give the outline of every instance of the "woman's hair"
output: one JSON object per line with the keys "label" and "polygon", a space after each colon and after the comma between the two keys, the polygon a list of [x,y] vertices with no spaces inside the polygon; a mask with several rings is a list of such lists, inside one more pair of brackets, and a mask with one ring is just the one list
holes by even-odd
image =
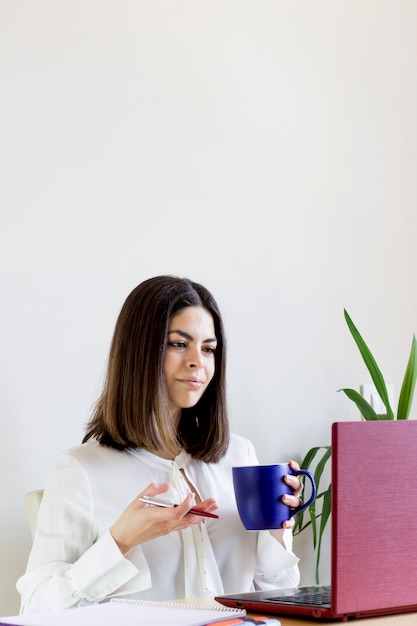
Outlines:
{"label": "woman's hair", "polygon": [[[171,276],[159,276],[144,281],[129,294],[118,317],[111,345],[106,378],[102,394],[96,404],[94,412],[88,424],[83,443],[94,437],[101,443],[118,449],[133,448],[143,448],[153,452],[166,451],[176,456],[182,448],[194,457],[206,462],[218,462],[226,452],[229,441],[229,426],[227,414],[225,385],[226,349],[223,322],[216,302],[208,290],[201,285],[188,279]],[[189,306],[202,306],[212,315],[217,340],[214,375],[203,395],[195,406],[182,409],[179,424],[170,418],[169,403],[164,371],[164,360],[170,321],[179,311]]]}

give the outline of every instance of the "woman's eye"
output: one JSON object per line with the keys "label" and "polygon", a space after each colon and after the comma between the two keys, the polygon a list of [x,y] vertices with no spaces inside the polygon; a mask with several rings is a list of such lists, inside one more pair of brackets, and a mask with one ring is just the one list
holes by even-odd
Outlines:
{"label": "woman's eye", "polygon": [[171,341],[173,342],[169,342],[169,344],[171,347],[178,348],[185,348],[186,346],[185,342],[181,341]]}
{"label": "woman's eye", "polygon": [[216,352],[216,348],[214,347],[208,346],[203,348],[203,351],[207,353],[212,354],[214,355]]}

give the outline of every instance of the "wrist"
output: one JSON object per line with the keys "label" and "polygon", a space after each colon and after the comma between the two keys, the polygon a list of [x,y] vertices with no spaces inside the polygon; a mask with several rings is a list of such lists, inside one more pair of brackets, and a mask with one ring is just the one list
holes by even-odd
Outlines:
{"label": "wrist", "polygon": [[117,536],[117,531],[113,528],[115,527],[111,527],[109,530],[111,535],[113,539],[123,556],[125,556],[131,551],[132,547]]}

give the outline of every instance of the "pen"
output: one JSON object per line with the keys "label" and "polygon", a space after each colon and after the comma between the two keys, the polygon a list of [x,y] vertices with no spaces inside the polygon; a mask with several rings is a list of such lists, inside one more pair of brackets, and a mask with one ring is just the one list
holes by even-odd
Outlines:
{"label": "pen", "polygon": [[[177,507],[178,505],[162,499],[149,496],[143,496],[137,499],[143,502],[156,506],[170,508]],[[204,512],[196,509],[191,508],[188,513],[196,515],[218,519],[220,517],[213,513],[208,512]]]}

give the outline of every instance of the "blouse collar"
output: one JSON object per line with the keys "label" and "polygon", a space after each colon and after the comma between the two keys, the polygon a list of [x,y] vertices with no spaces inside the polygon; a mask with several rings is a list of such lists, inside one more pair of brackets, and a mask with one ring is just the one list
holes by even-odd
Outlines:
{"label": "blouse collar", "polygon": [[172,468],[174,463],[180,470],[188,466],[192,459],[191,455],[184,450],[183,450],[176,456],[174,460],[165,459],[147,450],[135,448],[128,448],[127,452],[140,459],[149,465],[155,467],[162,469]]}

